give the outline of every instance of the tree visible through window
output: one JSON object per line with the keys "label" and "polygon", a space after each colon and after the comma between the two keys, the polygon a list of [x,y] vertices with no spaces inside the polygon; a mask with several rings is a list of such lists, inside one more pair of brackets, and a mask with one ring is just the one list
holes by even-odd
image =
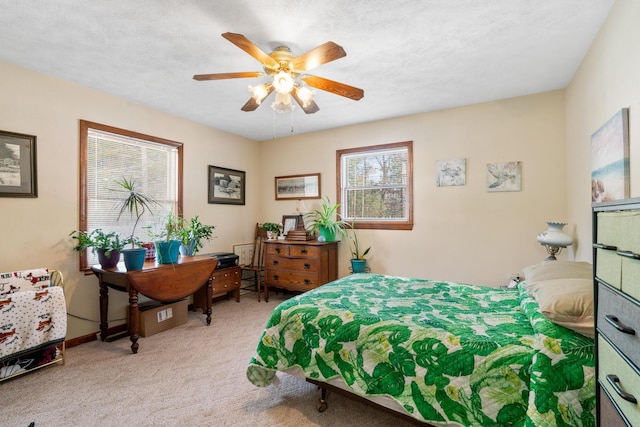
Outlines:
{"label": "tree visible through window", "polygon": [[[138,190],[150,196],[160,203],[152,213],[145,213],[136,232],[136,236],[143,241],[149,240],[144,225],[155,224],[164,219],[169,212],[182,213],[182,143],[166,140],[91,122],[80,121],[80,155],[81,159],[80,196],[80,230],[89,231],[100,228],[106,231],[114,231],[126,238],[130,233],[135,219],[125,214],[118,220],[119,210],[115,208],[123,196],[122,189],[116,183],[124,178],[135,181]],[[86,269],[89,265],[97,263],[97,258],[90,250],[81,256],[80,269]]]}
{"label": "tree visible through window", "polygon": [[398,143],[341,150],[337,150],[338,187],[337,191],[342,219],[349,222],[354,221],[357,228],[403,229],[408,230],[413,228],[412,189],[412,141]]}

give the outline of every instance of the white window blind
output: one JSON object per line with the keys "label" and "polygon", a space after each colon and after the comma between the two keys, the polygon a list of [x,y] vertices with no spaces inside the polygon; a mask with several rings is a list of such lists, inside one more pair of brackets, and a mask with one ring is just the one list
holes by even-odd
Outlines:
{"label": "white window blind", "polygon": [[[87,211],[87,232],[101,227],[105,231],[115,231],[125,238],[130,235],[135,219],[126,211],[118,221],[118,203],[127,193],[115,182],[124,179],[135,181],[137,191],[154,198],[160,204],[153,208],[153,212],[146,212],[136,227],[136,236],[143,241],[149,241],[147,225],[153,226],[170,212],[178,213],[178,149],[173,146],[89,128],[87,134],[87,155],[86,159],[87,182],[86,189]],[[89,265],[97,263],[97,257],[91,251],[87,251]]]}

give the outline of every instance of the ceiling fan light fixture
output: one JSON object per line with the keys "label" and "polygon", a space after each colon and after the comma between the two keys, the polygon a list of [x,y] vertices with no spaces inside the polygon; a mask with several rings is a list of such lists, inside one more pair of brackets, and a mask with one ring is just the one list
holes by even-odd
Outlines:
{"label": "ceiling fan light fixture", "polygon": [[313,100],[315,93],[315,91],[309,89],[303,86],[300,86],[297,90],[296,94],[300,100],[303,104],[303,108],[307,108],[309,105]]}
{"label": "ceiling fan light fixture", "polygon": [[289,94],[294,86],[294,80],[290,73],[283,71],[281,71],[274,75],[273,81],[273,85],[276,91],[281,94]]}
{"label": "ceiling fan light fixture", "polygon": [[260,85],[252,86],[247,86],[252,95],[252,97],[255,101],[259,106],[265,98],[269,95],[269,84],[265,83]]}
{"label": "ceiling fan light fixture", "polygon": [[271,106],[276,112],[280,113],[284,113],[292,111],[295,107],[291,101],[291,98],[288,93],[284,93],[276,92],[276,97],[274,101]]}

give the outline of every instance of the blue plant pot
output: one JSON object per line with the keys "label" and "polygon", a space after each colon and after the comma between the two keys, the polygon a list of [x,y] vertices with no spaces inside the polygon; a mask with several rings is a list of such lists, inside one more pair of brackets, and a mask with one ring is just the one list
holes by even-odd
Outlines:
{"label": "blue plant pot", "polygon": [[351,259],[352,271],[354,273],[362,273],[366,271],[366,260],[360,259]]}
{"label": "blue plant pot", "polygon": [[172,240],[168,241],[155,241],[156,253],[156,260],[158,264],[167,264],[176,263],[178,259],[179,254],[180,240]]}
{"label": "blue plant pot", "polygon": [[144,264],[147,248],[134,248],[132,249],[123,249],[122,252],[126,268],[128,271],[141,270]]}
{"label": "blue plant pot", "polygon": [[188,245],[181,244],[179,250],[180,255],[185,256],[191,256],[193,255],[196,243],[196,240],[190,240],[188,244]]}

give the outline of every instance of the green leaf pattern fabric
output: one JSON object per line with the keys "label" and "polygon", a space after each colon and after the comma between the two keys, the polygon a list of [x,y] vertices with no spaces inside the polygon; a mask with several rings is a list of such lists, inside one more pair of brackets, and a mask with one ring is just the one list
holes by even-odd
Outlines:
{"label": "green leaf pattern fabric", "polygon": [[258,387],[272,384],[276,372],[297,366],[311,379],[326,381],[339,376],[355,394],[362,396],[387,396],[397,401],[410,416],[433,425],[490,426],[595,426],[595,392],[593,340],[551,323],[540,312],[534,299],[528,296],[523,287],[513,291],[449,282],[371,274],[353,274],[280,303],[269,320],[247,370],[247,378]]}

